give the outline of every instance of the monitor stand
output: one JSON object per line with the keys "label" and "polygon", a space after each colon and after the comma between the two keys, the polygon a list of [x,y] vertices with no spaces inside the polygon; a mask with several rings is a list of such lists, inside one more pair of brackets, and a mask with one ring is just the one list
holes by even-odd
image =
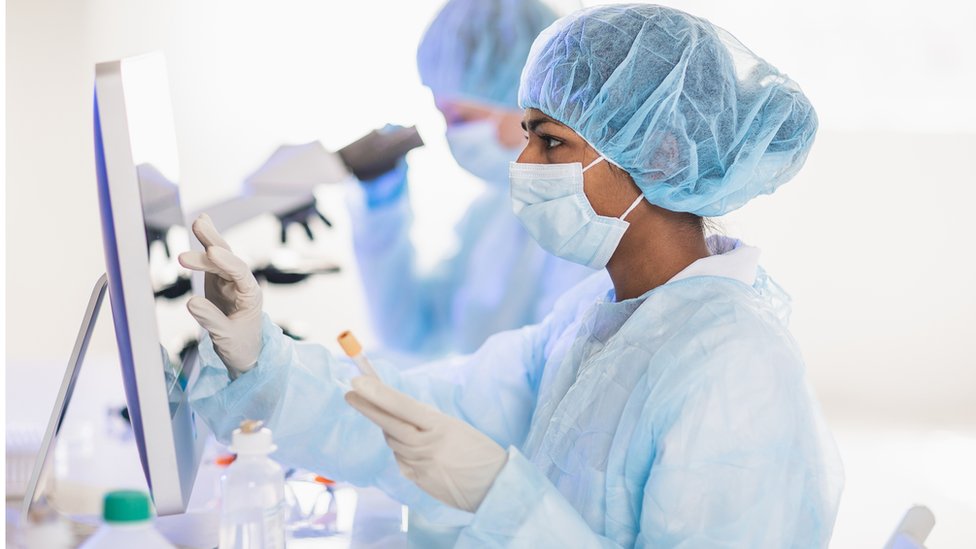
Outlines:
{"label": "monitor stand", "polygon": [[44,498],[42,477],[45,471],[64,420],[91,337],[100,308],[104,298],[107,286],[107,275],[103,273],[95,283],[81,324],[76,339],[75,344],[62,381],[34,466],[29,483],[26,490],[21,512],[21,524],[25,525],[30,522],[30,512],[33,505],[41,503]]}

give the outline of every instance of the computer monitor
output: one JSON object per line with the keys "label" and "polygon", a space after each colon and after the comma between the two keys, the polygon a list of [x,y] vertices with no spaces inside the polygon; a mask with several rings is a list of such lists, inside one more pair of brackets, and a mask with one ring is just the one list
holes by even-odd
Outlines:
{"label": "computer monitor", "polygon": [[96,69],[94,128],[97,180],[109,291],[129,416],[146,478],[159,516],[185,511],[209,430],[190,408],[185,390],[195,377],[197,361],[194,341],[200,330],[184,307],[190,296],[190,275],[177,264],[177,255],[189,248],[190,239],[180,200],[178,159],[165,60],[159,53],[97,64]]}

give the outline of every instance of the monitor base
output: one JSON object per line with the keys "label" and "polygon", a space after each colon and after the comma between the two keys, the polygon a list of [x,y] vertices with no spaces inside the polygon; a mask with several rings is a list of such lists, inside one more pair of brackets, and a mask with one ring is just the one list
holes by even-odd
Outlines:
{"label": "monitor base", "polygon": [[44,476],[49,462],[75,388],[76,382],[87,351],[94,328],[107,288],[107,275],[103,273],[95,283],[82,321],[74,345],[42,442],[36,458],[30,480],[26,489],[21,511],[21,521],[25,524],[31,521],[31,508],[44,498]]}

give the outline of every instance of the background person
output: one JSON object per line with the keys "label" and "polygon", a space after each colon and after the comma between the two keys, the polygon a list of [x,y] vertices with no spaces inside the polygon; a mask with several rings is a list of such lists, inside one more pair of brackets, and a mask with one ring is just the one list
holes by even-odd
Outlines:
{"label": "background person", "polygon": [[[375,180],[363,183],[363,201],[352,201],[354,247],[372,322],[383,344],[394,350],[428,357],[475,351],[490,334],[540,321],[551,310],[556,298],[593,271],[544,252],[513,216],[508,187],[508,164],[517,158],[525,141],[520,125],[522,113],[517,104],[518,81],[533,39],[556,19],[556,14],[540,0],[450,0],[431,23],[418,47],[417,62],[423,84],[431,89],[437,107],[447,122],[446,136],[452,153],[459,165],[485,182],[485,190],[468,208],[456,228],[458,249],[428,273],[418,270],[415,245],[410,238],[413,213],[407,191],[407,164]],[[457,208],[466,206],[446,203],[442,207]]]}

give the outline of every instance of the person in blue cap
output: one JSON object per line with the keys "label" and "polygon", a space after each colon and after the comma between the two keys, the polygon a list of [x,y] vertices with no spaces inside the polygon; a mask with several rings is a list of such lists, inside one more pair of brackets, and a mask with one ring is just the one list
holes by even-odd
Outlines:
{"label": "person in blue cap", "polygon": [[267,420],[280,442],[279,458],[356,484],[378,486],[433,521],[447,505],[470,514],[450,543],[458,547],[699,547],[746,548],[827,547],[844,481],[837,453],[806,379],[801,354],[788,329],[789,298],[758,264],[759,250],[729,237],[703,235],[701,216],[720,216],[775,190],[798,172],[811,148],[818,125],[815,111],[796,83],[712,23],[671,8],[639,3],[583,9],[557,21],[536,39],[522,75],[519,96],[528,142],[510,171],[513,209],[530,234],[547,250],[573,262],[603,269],[565,294],[541,323],[491,336],[475,353],[403,371],[377,362],[378,376],[357,376],[355,368],[318,345],[290,341],[260,310],[260,294],[245,264],[224,248],[205,218],[193,226],[207,250],[181,255],[183,263],[218,278],[226,291],[191,300],[191,312],[212,335],[201,344],[202,370],[190,401],[223,441],[244,416]]}
{"label": "person in blue cap", "polygon": [[354,246],[372,322],[385,348],[427,359],[451,353],[467,353],[476,350],[490,334],[541,321],[559,296],[593,271],[542,251],[512,213],[508,189],[508,164],[517,158],[524,142],[517,99],[519,77],[534,38],[557,17],[541,0],[451,0],[442,8],[425,33],[417,51],[417,63],[423,84],[429,88],[447,123],[446,137],[453,156],[460,166],[486,183],[485,190],[470,204],[456,228],[458,250],[427,273],[418,270],[415,247],[410,237],[413,212],[407,191],[407,167],[405,162],[388,174],[362,184],[362,199],[351,200]]}

